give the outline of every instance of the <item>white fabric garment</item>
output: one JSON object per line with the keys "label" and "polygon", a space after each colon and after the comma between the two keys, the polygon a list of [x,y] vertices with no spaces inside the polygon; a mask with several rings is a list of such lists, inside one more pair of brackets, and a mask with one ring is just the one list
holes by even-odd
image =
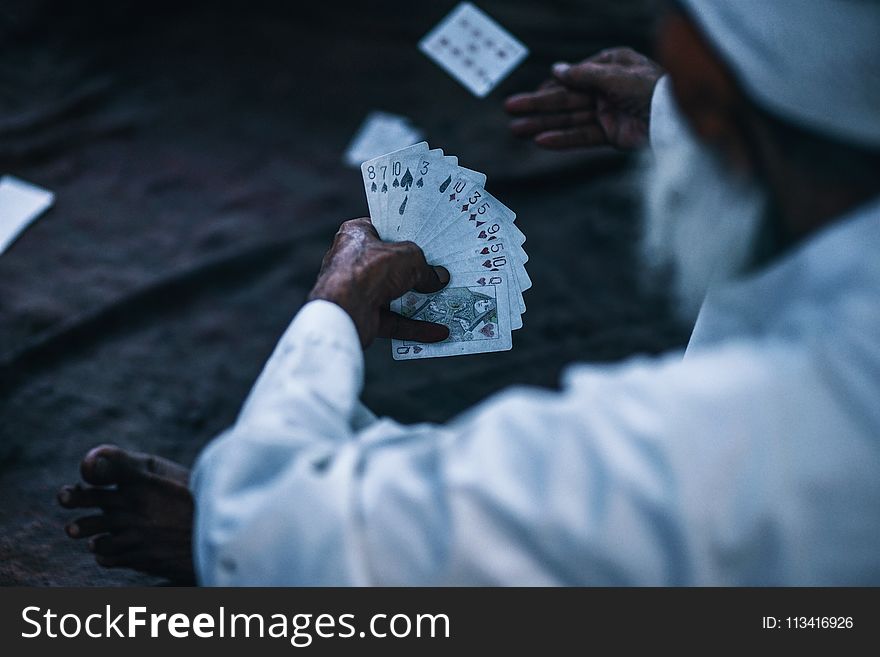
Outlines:
{"label": "white fabric garment", "polygon": [[697,139],[678,108],[668,75],[658,81],[653,94],[651,113],[655,120],[650,123],[650,150],[643,155],[645,163],[642,258],[647,266],[643,273],[649,280],[665,269],[675,272],[671,294],[678,315],[692,323],[697,317],[708,290],[713,286],[731,280],[747,269],[754,256],[756,241],[766,214],[768,193],[756,181],[731,174],[718,154]]}
{"label": "white fabric garment", "polygon": [[687,12],[693,18],[754,100],[778,115],[813,131],[868,147],[880,148],[880,2],[876,0],[679,0]]}
{"label": "white fabric garment", "polygon": [[375,417],[358,402],[363,383],[363,359],[355,327],[345,312],[329,302],[310,302],[297,315],[265,367],[235,425],[205,450],[192,476],[197,511],[193,541],[199,582],[210,585],[880,585],[880,203],[879,199],[817,234],[761,273],[714,291],[704,306],[685,358],[679,352],[660,358],[636,358],[617,366],[576,365],[568,369],[561,392],[521,388],[501,392],[447,425],[406,425]]}

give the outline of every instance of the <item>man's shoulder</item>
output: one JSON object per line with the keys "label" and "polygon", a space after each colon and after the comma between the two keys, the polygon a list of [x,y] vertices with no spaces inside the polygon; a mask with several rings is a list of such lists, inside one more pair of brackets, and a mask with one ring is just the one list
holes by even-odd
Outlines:
{"label": "man's shoulder", "polygon": [[806,366],[809,360],[808,351],[798,344],[781,340],[744,337],[724,341],[686,353],[678,350],[658,355],[635,355],[618,363],[606,365],[574,364],[566,372],[566,383],[573,386],[594,385],[616,385],[681,392],[692,389],[696,392],[712,393],[717,390],[732,391],[744,383],[774,385],[782,379],[788,379],[791,368]]}

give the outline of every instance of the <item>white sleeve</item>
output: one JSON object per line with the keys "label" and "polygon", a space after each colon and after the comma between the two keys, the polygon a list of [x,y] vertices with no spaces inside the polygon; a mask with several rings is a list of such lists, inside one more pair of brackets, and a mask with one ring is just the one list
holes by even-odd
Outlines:
{"label": "white sleeve", "polygon": [[815,362],[805,350],[781,340],[733,342],[682,361],[680,354],[608,367],[572,367],[560,392],[517,388],[495,396],[448,424],[403,426],[384,418],[357,425],[363,363],[354,324],[339,307],[316,301],[301,310],[268,363],[237,424],[205,451],[194,472],[196,569],[201,583],[215,585],[630,585],[758,584],[860,582],[876,580],[877,523],[865,526],[864,518],[876,518],[880,491],[876,443],[856,429],[842,395],[827,393],[824,361]]}
{"label": "white sleeve", "polygon": [[649,135],[651,148],[656,151],[675,146],[682,138],[682,134],[686,135],[689,140],[693,139],[690,135],[690,130],[678,107],[672,92],[671,82],[668,75],[664,75],[656,84],[652,98],[649,126]]}
{"label": "white sleeve", "polygon": [[237,424],[205,450],[192,476],[196,508],[194,547],[199,582],[210,585],[342,585],[539,584],[667,582],[667,560],[681,555],[666,555],[669,533],[675,531],[661,465],[632,444],[641,439],[625,433],[615,409],[599,402],[587,412],[581,395],[534,390],[512,390],[499,395],[447,425],[402,426],[386,418],[354,427],[362,381],[363,361],[354,324],[340,308],[325,302],[312,302],[301,311],[281,341],[254,388]]}
{"label": "white sleeve", "polygon": [[[375,423],[375,417],[358,401],[363,383],[363,356],[356,328],[346,311],[327,301],[312,301],[301,309],[279,342],[244,405],[236,424],[208,446],[195,466],[190,484],[197,504],[193,554],[199,579],[205,584],[221,584],[241,580],[272,583],[266,570],[275,559],[287,563],[275,550],[291,550],[300,557],[292,563],[298,566],[286,573],[282,581],[295,581],[301,578],[358,580],[358,566],[350,560],[349,544],[336,544],[337,552],[312,555],[334,571],[322,573],[315,569],[321,565],[304,562],[305,555],[319,548],[323,533],[332,533],[339,519],[330,515],[330,507],[342,505],[347,493],[332,476],[335,467],[325,471],[325,463],[339,464],[339,453],[358,431]],[[252,554],[258,559],[251,564],[231,555]],[[322,516],[321,506],[326,506],[328,515]]]}

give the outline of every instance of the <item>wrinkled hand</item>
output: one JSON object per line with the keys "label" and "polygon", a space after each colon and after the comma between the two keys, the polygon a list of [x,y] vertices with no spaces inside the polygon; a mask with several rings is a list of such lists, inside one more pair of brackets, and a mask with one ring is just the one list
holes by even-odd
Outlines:
{"label": "wrinkled hand", "polygon": [[647,142],[651,101],[655,85],[664,72],[658,64],[629,48],[614,48],[606,50],[578,64],[557,63],[553,68],[553,78],[541,85],[537,91],[510,96],[505,103],[506,110],[515,117],[509,126],[515,135],[534,139],[539,146],[557,150],[610,145],[620,149],[639,148]]}
{"label": "wrinkled hand", "polygon": [[337,304],[350,315],[356,326],[363,346],[368,347],[377,336],[426,342],[440,342],[448,337],[448,328],[440,324],[412,320],[390,311],[389,303],[411,289],[424,293],[437,292],[450,281],[447,269],[428,265],[420,248],[412,242],[389,243],[381,241],[369,218],[349,220],[342,224],[329,251],[324,258],[317,282],[309,296],[309,300],[323,299]]}

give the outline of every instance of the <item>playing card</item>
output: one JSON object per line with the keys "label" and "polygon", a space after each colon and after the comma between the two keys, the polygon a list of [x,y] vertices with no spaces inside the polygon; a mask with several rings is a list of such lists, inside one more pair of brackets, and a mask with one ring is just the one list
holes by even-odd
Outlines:
{"label": "playing card", "polygon": [[[505,248],[505,241],[503,237],[498,241],[491,243],[493,247],[503,247],[498,252],[458,259],[459,254],[449,255],[438,260],[449,270],[455,269],[459,271],[481,271],[485,272],[508,271],[513,279],[515,285],[511,285],[512,297],[516,297],[516,303],[511,304],[511,309],[517,309],[521,313],[525,312],[525,305],[522,293],[530,288],[532,284],[525,269],[528,258],[521,246],[514,245],[510,248]],[[484,250],[489,248],[484,246]]]}
{"label": "playing card", "polygon": [[[508,273],[510,283],[509,288],[511,312],[524,313],[526,309],[523,292],[532,286],[524,265],[528,258],[520,245],[506,237],[506,225],[500,222],[492,226],[498,226],[498,230],[492,233],[486,233],[484,238],[479,238],[480,234],[486,232],[481,228],[471,228],[476,235],[466,236],[471,240],[486,244],[485,248],[502,246],[502,250],[488,255],[468,256],[462,259],[460,247],[454,250],[447,249],[447,253],[438,256],[426,251],[426,259],[433,264],[441,264],[451,272],[456,271],[469,272],[473,271],[492,272],[504,271]],[[513,329],[517,330],[523,324],[515,320]]]}
{"label": "playing card", "polygon": [[450,173],[437,187],[432,190],[434,194],[434,201],[428,213],[432,219],[423,222],[420,229],[412,239],[419,244],[427,244],[433,236],[441,232],[443,215],[448,206],[454,205],[460,198],[463,192],[475,186],[483,186],[486,182],[486,175],[463,167],[458,167],[455,171]]}
{"label": "playing card", "polygon": [[417,157],[428,152],[428,146],[426,142],[419,143],[390,153],[377,159],[376,163],[378,175],[382,177],[382,183],[379,187],[379,213],[381,227],[380,234],[383,239],[393,240],[396,236],[392,231],[392,220],[389,209],[389,199],[392,193],[400,187],[400,182],[403,177],[403,163],[412,157]]}
{"label": "playing card", "polygon": [[427,150],[427,145],[422,146],[423,142],[415,146],[403,149],[390,154],[387,160],[389,185],[387,194],[381,196],[381,213],[383,218],[384,234],[383,239],[391,241],[400,241],[399,235],[400,213],[401,208],[405,211],[409,199],[409,195],[415,188],[415,179],[413,172],[422,158],[433,158],[442,156],[442,149]]}
{"label": "playing card", "polygon": [[344,155],[344,160],[350,167],[358,167],[365,161],[419,142],[422,138],[421,132],[416,128],[412,126],[406,117],[379,111],[374,111],[367,116],[351,141]]}
{"label": "playing card", "polygon": [[409,240],[419,231],[423,224],[425,219],[429,217],[438,197],[438,189],[443,181],[458,169],[458,159],[454,156],[431,157],[427,156],[420,158],[416,166],[416,179],[410,194],[396,207],[398,227],[398,235],[400,240]]}
{"label": "playing card", "polygon": [[508,305],[510,313],[511,330],[517,330],[522,327],[521,315],[526,309],[516,275],[516,265],[513,260],[507,259],[504,264],[499,267],[486,267],[483,261],[469,260],[453,262],[443,262],[444,266],[450,273],[451,278],[465,273],[469,275],[477,271],[491,275],[504,271],[507,275],[507,281]]}
{"label": "playing card", "polygon": [[399,234],[411,203],[415,205],[415,197],[424,191],[425,179],[427,175],[443,157],[442,149],[434,149],[424,153],[406,153],[398,157],[392,157],[389,163],[392,179],[391,185],[386,200],[386,210],[389,233],[395,235],[394,241],[402,239]]}
{"label": "playing card", "polygon": [[[473,183],[454,199],[450,200],[434,212],[436,219],[430,232],[421,234],[418,241],[426,253],[436,257],[445,256],[454,251],[459,251],[462,241],[478,235],[479,230],[488,231],[488,236],[493,236],[500,227],[494,224],[500,224],[507,227],[508,236],[519,244],[524,243],[525,237],[514,224],[516,216],[512,211],[486,191],[482,185]],[[438,239],[439,245],[434,243]]]}
{"label": "playing card", "polygon": [[[517,285],[511,288],[518,294],[519,313],[525,313],[525,304],[522,294],[533,285],[524,266],[528,261],[528,256],[521,246],[513,244],[508,248],[505,238],[501,237],[498,241],[494,241],[480,249],[473,249],[477,253],[461,259],[443,259],[444,266],[448,269],[456,269],[462,271],[500,271],[509,270],[515,276]],[[457,258],[457,255],[449,258]]]}
{"label": "playing card", "polygon": [[[423,153],[428,151],[428,145],[425,141],[381,156],[364,162],[361,166],[362,173],[371,219],[379,234],[382,239],[391,239],[387,219],[387,208],[386,199],[393,183],[393,179],[390,164],[392,158],[400,159],[409,155]],[[399,186],[400,177],[397,181]]]}
{"label": "playing card", "polygon": [[500,273],[476,273],[455,273],[446,288],[436,293],[426,295],[411,291],[392,302],[392,310],[410,319],[445,324],[450,330],[450,335],[444,342],[431,344],[400,340],[392,340],[393,359],[402,360],[460,355],[510,350],[512,343],[506,274]]}
{"label": "playing card", "polygon": [[457,159],[422,142],[372,159],[362,164],[362,173],[372,220],[380,236],[387,241],[412,240],[421,247],[428,263],[446,266],[452,279],[443,291],[425,296],[412,291],[392,303],[392,310],[421,321],[438,321],[450,327],[450,338],[439,345],[394,340],[392,346],[394,359],[403,360],[504,350],[512,347],[511,332],[523,327],[522,316],[526,309],[523,294],[532,284],[525,268],[528,257],[523,248],[525,236],[515,225],[516,214],[485,189],[486,175],[460,166]]}
{"label": "playing card", "polygon": [[54,194],[51,192],[11,176],[0,177],[0,253],[4,252],[7,248],[30,223],[51,206],[54,201]]}
{"label": "playing card", "polygon": [[[419,242],[428,261],[433,264],[442,264],[451,270],[474,271],[508,271],[510,282],[509,288],[511,312],[525,313],[526,307],[522,292],[532,286],[524,267],[527,257],[521,247],[526,238],[513,224],[516,215],[481,186],[474,184],[461,194],[454,203],[444,204],[442,212],[435,212],[437,232]],[[500,248],[507,248],[505,253],[476,258],[469,254],[476,249]],[[523,325],[519,316],[512,318],[512,327],[515,331]]]}
{"label": "playing card", "polygon": [[462,2],[419,43],[419,49],[478,97],[484,97],[528,55],[528,49],[487,15],[469,2]]}

